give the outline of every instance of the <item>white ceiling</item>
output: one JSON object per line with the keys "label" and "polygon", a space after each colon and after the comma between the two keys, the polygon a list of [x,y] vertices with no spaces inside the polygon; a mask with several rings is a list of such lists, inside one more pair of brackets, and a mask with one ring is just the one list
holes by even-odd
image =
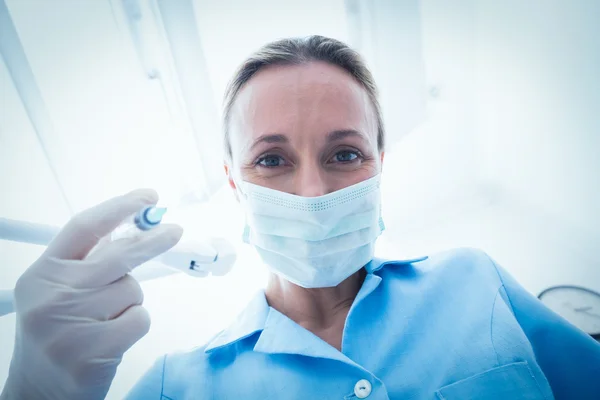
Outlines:
{"label": "white ceiling", "polygon": [[[159,83],[146,78],[123,29],[118,25],[108,1],[81,2],[64,0],[56,2],[26,1],[6,1],[38,87],[51,119],[51,136],[43,138],[50,164],[56,170],[58,178],[57,186],[62,188],[72,211],[80,210],[107,198],[141,186],[158,187],[164,195],[170,193],[180,194],[181,186],[198,179],[194,171],[200,170],[197,151],[191,137],[175,130]],[[27,124],[21,120],[18,125],[8,125],[1,130],[15,139],[31,133],[31,129],[23,133],[19,128]],[[10,190],[11,198],[20,200],[29,195],[26,190]],[[54,223],[65,222],[63,214],[53,218]],[[30,181],[29,186],[39,187],[37,180]],[[16,146],[16,140],[9,140],[9,146]],[[11,96],[12,102],[19,102],[18,98]]]}

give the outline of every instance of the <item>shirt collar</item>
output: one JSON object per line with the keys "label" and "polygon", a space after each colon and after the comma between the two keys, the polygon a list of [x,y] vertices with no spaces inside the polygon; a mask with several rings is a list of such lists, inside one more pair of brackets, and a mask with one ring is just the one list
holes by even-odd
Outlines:
{"label": "shirt collar", "polygon": [[217,335],[214,339],[209,342],[204,351],[208,353],[216,349],[232,344],[250,336],[255,333],[263,330],[268,316],[270,308],[266,300],[263,289],[254,296],[254,297],[245,309],[228,328]]}
{"label": "shirt collar", "polygon": [[[261,336],[267,325],[271,326],[296,324],[272,308],[267,303],[264,291],[260,290],[254,297],[246,308],[230,326],[219,334],[212,340],[208,344],[205,348],[204,353],[210,353],[217,349],[231,345],[256,333],[261,331]],[[410,259],[385,261],[376,257],[365,266],[365,270],[370,275],[387,265],[405,265],[420,262],[426,260],[428,256]],[[370,279],[366,279],[364,284],[371,287],[363,287],[359,293],[355,302],[359,301],[373,291],[381,280],[378,276],[378,280]],[[255,350],[261,350],[267,340],[266,336],[263,341],[262,337],[257,344]]]}
{"label": "shirt collar", "polygon": [[403,265],[415,263],[423,261],[429,258],[428,256],[421,257],[399,260],[385,260],[378,258],[373,258],[365,267],[367,273],[371,274],[379,270],[383,267],[387,265],[393,264],[398,265]]}

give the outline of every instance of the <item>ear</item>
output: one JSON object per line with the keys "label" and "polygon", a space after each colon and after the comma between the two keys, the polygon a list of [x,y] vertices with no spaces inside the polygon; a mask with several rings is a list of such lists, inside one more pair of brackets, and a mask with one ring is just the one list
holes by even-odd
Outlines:
{"label": "ear", "polygon": [[383,150],[380,154],[381,168],[382,170],[383,168],[383,166],[385,153]]}
{"label": "ear", "polygon": [[237,187],[234,180],[233,179],[230,166],[226,163],[224,163],[224,168],[230,188],[232,189],[237,200],[239,201],[237,190]]}

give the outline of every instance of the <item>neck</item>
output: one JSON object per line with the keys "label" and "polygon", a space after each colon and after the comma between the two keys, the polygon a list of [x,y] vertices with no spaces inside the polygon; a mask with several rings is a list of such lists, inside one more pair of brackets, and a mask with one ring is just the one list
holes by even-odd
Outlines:
{"label": "neck", "polygon": [[362,268],[335,287],[307,289],[294,284],[272,273],[265,291],[268,304],[297,323],[340,350],[341,346],[341,339],[346,318],[350,308],[364,280],[365,272]]}

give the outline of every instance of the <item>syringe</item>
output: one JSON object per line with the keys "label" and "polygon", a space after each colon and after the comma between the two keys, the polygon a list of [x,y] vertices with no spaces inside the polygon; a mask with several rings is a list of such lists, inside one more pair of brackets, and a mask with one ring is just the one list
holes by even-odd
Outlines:
{"label": "syringe", "polygon": [[[233,246],[226,240],[218,238],[211,238],[204,242],[184,238],[177,245],[162,255],[158,256],[157,260],[165,265],[196,277],[204,277],[210,275],[221,276],[227,274],[231,269],[236,259],[236,252]],[[167,208],[150,206],[143,209],[129,217],[111,233],[111,241],[136,236],[142,232],[152,229],[160,224]]]}
{"label": "syringe", "polygon": [[111,233],[111,240],[114,241],[116,240],[135,236],[142,231],[147,231],[159,225],[163,216],[166,212],[168,208],[150,206],[142,209],[138,212],[129,217]]}

